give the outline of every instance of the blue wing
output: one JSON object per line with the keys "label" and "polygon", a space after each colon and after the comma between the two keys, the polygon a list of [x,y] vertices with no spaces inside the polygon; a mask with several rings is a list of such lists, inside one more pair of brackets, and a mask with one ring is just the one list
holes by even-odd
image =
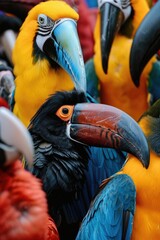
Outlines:
{"label": "blue wing", "polygon": [[111,176],[120,170],[124,163],[126,159],[127,154],[125,152],[121,152],[114,149],[106,148],[90,147],[89,151],[90,157],[88,168],[86,172],[86,177],[84,185],[82,191],[73,201],[68,203],[63,206],[63,210],[68,223],[70,224],[72,223],[81,221],[85,215],[89,208],[91,201],[99,189],[99,187],[103,180]]}
{"label": "blue wing", "polygon": [[88,212],[82,222],[80,229],[76,238],[76,240],[107,240],[114,240],[112,239],[119,240],[124,239],[129,240],[131,236],[133,219],[135,209],[136,199],[136,191],[135,186],[132,180],[128,175],[123,174],[121,175],[116,175],[102,188],[93,201]]}

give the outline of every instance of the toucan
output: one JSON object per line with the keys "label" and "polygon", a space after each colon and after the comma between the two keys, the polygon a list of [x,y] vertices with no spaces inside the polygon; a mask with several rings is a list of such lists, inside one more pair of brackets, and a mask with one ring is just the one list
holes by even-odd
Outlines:
{"label": "toucan", "polygon": [[59,91],[49,97],[32,119],[28,128],[34,143],[35,154],[32,173],[43,181],[43,188],[47,196],[50,216],[56,221],[60,235],[60,239],[75,239],[80,223],[87,211],[91,200],[97,191],[102,180],[110,176],[120,169],[126,160],[127,153],[131,153],[139,159],[146,168],[149,164],[149,148],[145,137],[137,122],[124,112],[114,107],[105,104],[91,103],[87,102],[86,94],[82,91],[72,90],[74,91]]}

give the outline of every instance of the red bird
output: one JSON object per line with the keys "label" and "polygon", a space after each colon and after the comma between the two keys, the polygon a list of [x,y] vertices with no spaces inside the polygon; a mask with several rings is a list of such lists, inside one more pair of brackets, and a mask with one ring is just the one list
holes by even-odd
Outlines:
{"label": "red bird", "polygon": [[58,232],[55,224],[48,214],[48,208],[45,194],[42,188],[41,182],[30,173],[23,168],[22,163],[18,158],[20,158],[20,152],[24,155],[30,166],[33,159],[33,147],[31,138],[27,130],[23,125],[8,109],[1,107],[0,110],[0,159],[0,212],[0,239],[3,240],[59,240]]}

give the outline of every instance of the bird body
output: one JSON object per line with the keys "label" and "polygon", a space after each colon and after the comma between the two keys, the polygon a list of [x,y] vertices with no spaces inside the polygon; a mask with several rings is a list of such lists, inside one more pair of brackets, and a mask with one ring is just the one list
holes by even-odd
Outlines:
{"label": "bird body", "polygon": [[[119,172],[109,179],[103,181],[99,192],[91,204],[88,212],[82,222],[82,225],[78,234],[76,240],[89,239],[93,240],[98,238],[101,239],[122,239],[122,234],[125,239],[130,239],[134,240],[139,239],[159,239],[160,235],[159,222],[160,224],[160,209],[159,202],[160,192],[159,185],[160,179],[159,174],[160,166],[159,157],[155,153],[151,151],[150,156],[150,165],[146,170],[139,161],[134,156],[129,156],[128,160],[120,172]],[[129,216],[125,223],[125,216],[124,212],[129,212]]]}
{"label": "bird body", "polygon": [[126,174],[130,176],[136,188],[136,205],[134,217],[132,235],[131,239],[160,239],[160,231],[159,227],[160,221],[160,207],[159,203],[160,191],[159,185],[160,181],[159,173],[160,169],[160,158],[151,150],[150,157],[150,164],[148,168],[149,169],[145,169],[139,162],[136,158],[132,157],[131,158],[124,167],[121,173]]}
{"label": "bird body", "polygon": [[96,73],[99,77],[100,91],[100,102],[111,105],[116,107],[124,111],[134,118],[134,119],[138,120],[141,115],[148,107],[147,96],[148,96],[146,80],[150,71],[152,66],[152,61],[147,65],[141,77],[141,84],[138,89],[134,84],[131,78],[129,70],[129,60],[130,50],[132,42],[132,39],[127,38],[120,34],[115,37],[114,42],[112,46],[108,68],[108,74],[104,74],[100,61],[98,61],[98,52],[94,57],[94,64]]}

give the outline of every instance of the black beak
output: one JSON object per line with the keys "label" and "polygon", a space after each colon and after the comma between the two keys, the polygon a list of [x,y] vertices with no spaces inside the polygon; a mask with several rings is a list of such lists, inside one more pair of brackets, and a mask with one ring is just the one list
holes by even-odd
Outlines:
{"label": "black beak", "polygon": [[86,103],[83,103],[75,105],[72,117],[67,127],[67,134],[69,138],[75,141],[91,146],[106,147],[118,149],[132,154],[138,158],[147,169],[149,162],[149,151],[148,144],[144,135],[138,123],[127,114],[120,110],[114,107],[102,104]]}
{"label": "black beak", "polygon": [[100,7],[101,21],[101,51],[102,65],[104,73],[107,73],[108,68],[108,64],[109,56],[111,48],[114,38],[116,34],[119,30],[124,20],[124,16],[122,12],[119,8],[115,6],[110,3],[105,3]]}
{"label": "black beak", "polygon": [[158,1],[151,9],[142,22],[139,27],[136,33],[132,44],[130,56],[130,71],[132,79],[135,85],[138,87],[140,83],[140,76],[144,68],[154,54],[159,50],[160,46],[160,1]]}

